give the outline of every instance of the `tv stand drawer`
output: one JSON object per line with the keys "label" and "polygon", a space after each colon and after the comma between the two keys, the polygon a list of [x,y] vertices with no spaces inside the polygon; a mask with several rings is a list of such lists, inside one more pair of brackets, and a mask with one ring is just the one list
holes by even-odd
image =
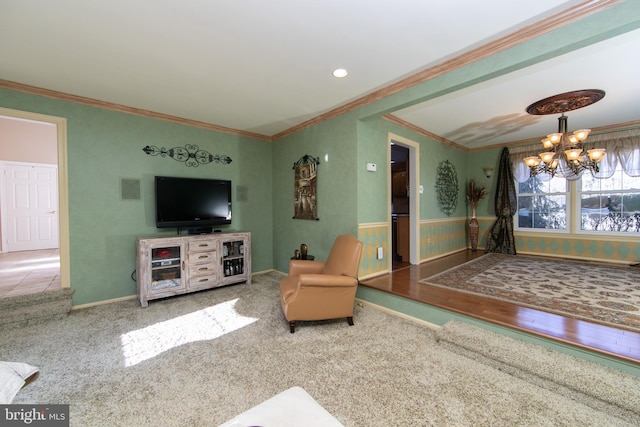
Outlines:
{"label": "tv stand drawer", "polygon": [[216,242],[211,240],[200,240],[196,241],[192,241],[188,242],[188,251],[190,252],[213,251],[215,251],[216,247]]}
{"label": "tv stand drawer", "polygon": [[214,275],[201,276],[195,277],[190,277],[188,281],[188,288],[192,289],[203,288],[209,288],[214,287],[219,285],[219,280],[218,276],[214,274]]}
{"label": "tv stand drawer", "polygon": [[217,258],[215,252],[199,252],[197,253],[190,253],[188,256],[190,264],[203,264],[215,262]]}
{"label": "tv stand drawer", "polygon": [[196,276],[210,275],[218,271],[218,265],[215,263],[209,263],[207,264],[198,264],[189,266],[189,277]]}

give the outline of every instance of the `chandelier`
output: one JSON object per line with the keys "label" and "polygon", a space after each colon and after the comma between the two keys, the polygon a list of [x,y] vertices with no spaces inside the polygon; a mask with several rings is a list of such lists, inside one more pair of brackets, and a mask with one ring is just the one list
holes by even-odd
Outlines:
{"label": "chandelier", "polygon": [[585,107],[598,101],[604,97],[605,92],[601,90],[590,89],[570,92],[553,96],[536,102],[527,107],[526,111],[530,114],[535,115],[560,114],[557,133],[550,134],[541,140],[545,151],[536,156],[523,158],[530,171],[530,177],[534,177],[539,174],[544,173],[554,176],[556,172],[561,169],[563,176],[578,175],[586,170],[595,172],[599,172],[599,165],[605,154],[605,148],[588,149],[586,155],[580,145],[589,137],[590,129],[582,129],[569,133],[566,112]]}

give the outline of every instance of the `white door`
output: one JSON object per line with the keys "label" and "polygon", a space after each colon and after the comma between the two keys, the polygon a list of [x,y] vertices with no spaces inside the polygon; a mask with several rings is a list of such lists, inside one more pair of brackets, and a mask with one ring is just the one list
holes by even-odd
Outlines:
{"label": "white door", "polygon": [[4,175],[4,197],[6,221],[4,221],[5,242],[7,252],[59,248],[58,219],[58,198],[57,165],[31,165],[5,164]]}

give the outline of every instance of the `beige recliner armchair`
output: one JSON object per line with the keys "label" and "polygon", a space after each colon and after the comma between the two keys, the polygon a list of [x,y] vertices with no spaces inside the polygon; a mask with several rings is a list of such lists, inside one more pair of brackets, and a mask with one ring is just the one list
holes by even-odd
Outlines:
{"label": "beige recliner armchair", "polygon": [[290,326],[290,332],[294,334],[296,321],[306,321],[332,319],[346,317],[349,325],[353,325],[353,311],[358,282],[357,275],[363,244],[351,235],[342,235],[337,237],[326,261],[290,260],[289,275],[280,281],[280,295],[283,312]]}

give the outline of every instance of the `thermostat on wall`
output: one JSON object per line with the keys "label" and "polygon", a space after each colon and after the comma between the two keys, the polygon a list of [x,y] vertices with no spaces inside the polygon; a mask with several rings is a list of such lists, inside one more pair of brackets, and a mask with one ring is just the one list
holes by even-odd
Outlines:
{"label": "thermostat on wall", "polygon": [[367,163],[366,165],[366,169],[367,171],[376,172],[377,170],[377,165],[374,163]]}

